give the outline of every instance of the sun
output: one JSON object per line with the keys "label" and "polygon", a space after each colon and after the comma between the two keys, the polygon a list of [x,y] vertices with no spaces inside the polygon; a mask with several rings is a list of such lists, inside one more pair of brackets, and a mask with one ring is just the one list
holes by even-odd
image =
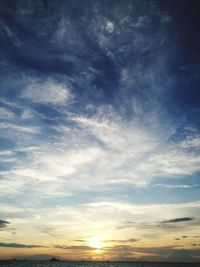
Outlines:
{"label": "sun", "polygon": [[89,241],[89,246],[94,248],[99,249],[103,248],[105,245],[101,240],[100,238],[94,237]]}

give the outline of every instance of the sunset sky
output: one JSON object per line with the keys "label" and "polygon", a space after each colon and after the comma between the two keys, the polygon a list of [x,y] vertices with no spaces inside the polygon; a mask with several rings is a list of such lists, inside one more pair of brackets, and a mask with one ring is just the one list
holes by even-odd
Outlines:
{"label": "sunset sky", "polygon": [[54,0],[16,1],[0,0],[0,189],[0,259],[16,258],[25,259],[47,259],[54,256],[62,259],[95,260],[200,261],[200,185],[199,181],[200,165],[200,40],[199,32],[200,20],[200,1],[190,0]]}

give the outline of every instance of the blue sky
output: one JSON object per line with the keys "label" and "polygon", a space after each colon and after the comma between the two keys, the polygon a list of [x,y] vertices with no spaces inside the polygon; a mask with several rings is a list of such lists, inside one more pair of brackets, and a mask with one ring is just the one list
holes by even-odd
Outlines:
{"label": "blue sky", "polygon": [[[3,257],[43,255],[55,255],[65,258],[74,258],[74,251],[79,250],[80,258],[105,259],[191,260],[198,261],[199,239],[198,232],[199,218],[200,126],[199,116],[200,108],[199,77],[199,27],[198,1],[106,1],[1,1],[0,14],[0,130],[0,176],[0,228],[2,236],[0,245]],[[102,251],[93,252],[92,246],[88,246],[93,239],[102,242]],[[133,245],[130,239],[136,240]]]}

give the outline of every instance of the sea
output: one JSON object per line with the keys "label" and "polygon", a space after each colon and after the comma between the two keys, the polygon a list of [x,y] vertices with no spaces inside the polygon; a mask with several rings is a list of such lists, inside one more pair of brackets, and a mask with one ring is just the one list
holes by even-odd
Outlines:
{"label": "sea", "polygon": [[200,263],[171,263],[165,262],[161,263],[155,262],[132,262],[134,261],[125,262],[119,261],[121,262],[115,262],[95,261],[96,262],[88,261],[90,262],[84,261],[78,261],[80,262],[74,261],[61,261],[57,262],[45,261],[0,261],[0,267],[200,267]]}

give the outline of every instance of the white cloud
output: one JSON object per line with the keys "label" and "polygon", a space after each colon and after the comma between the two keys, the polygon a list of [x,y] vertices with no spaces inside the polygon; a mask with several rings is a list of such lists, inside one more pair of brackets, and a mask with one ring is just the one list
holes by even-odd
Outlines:
{"label": "white cloud", "polygon": [[150,209],[152,211],[155,210],[163,209],[163,213],[165,213],[169,218],[169,214],[166,214],[166,209],[170,207],[172,208],[170,209],[179,209],[196,208],[200,208],[200,201],[188,202],[179,203],[163,204],[135,204],[124,202],[115,202],[107,201],[104,201],[100,202],[94,202],[84,205],[87,206],[96,208],[99,207],[106,207],[110,208],[110,206],[113,210],[117,208],[119,210],[128,210],[132,213],[134,214],[140,212],[138,213],[145,211],[149,212]]}
{"label": "white cloud", "polygon": [[196,137],[187,137],[180,145],[181,148],[189,149],[194,148],[195,150],[200,149],[200,137],[198,136],[194,136]]}
{"label": "white cloud", "polygon": [[6,108],[0,107],[0,118],[3,119],[11,119],[16,116],[15,115],[11,110],[10,110]]}
{"label": "white cloud", "polygon": [[13,123],[6,122],[2,122],[1,124],[0,122],[0,129],[7,129],[13,131],[13,130],[19,132],[21,132],[27,134],[38,134],[40,131],[40,127],[36,126],[24,126]]}
{"label": "white cloud", "polygon": [[45,81],[34,80],[36,81],[30,81],[30,84],[26,86],[23,92],[22,97],[30,100],[33,102],[39,103],[43,103],[55,105],[63,105],[69,103],[72,99],[72,95],[68,87],[62,83],[59,83],[52,79],[49,79]]}
{"label": "white cloud", "polygon": [[186,184],[155,184],[151,186],[155,187],[159,187],[170,188],[180,188],[187,189],[194,188],[198,188],[199,186],[198,184],[194,184],[190,185]]}
{"label": "white cloud", "polygon": [[110,33],[112,33],[114,30],[114,24],[110,21],[106,21],[106,30]]}
{"label": "white cloud", "polygon": [[[81,126],[82,131],[86,131],[89,135],[93,135],[95,138],[103,143],[105,152],[104,159],[100,159],[95,166],[95,177],[107,177],[104,182],[107,183],[131,183],[137,185],[147,185],[156,178],[164,177],[167,178],[181,178],[185,175],[192,175],[196,173],[200,170],[200,160],[199,155],[188,150],[183,149],[182,143],[172,144],[165,141],[168,137],[168,133],[164,134],[160,132],[156,133],[154,130],[154,124],[152,127],[148,127],[136,121],[126,122],[117,117],[111,118],[107,116],[105,111],[104,116],[97,114],[92,117],[84,117],[82,116],[73,118],[71,119]],[[193,141],[187,142],[187,146],[190,148],[198,148],[198,143],[194,137]]]}
{"label": "white cloud", "polygon": [[[37,191],[38,183],[51,187],[52,182],[56,184],[53,190],[51,189],[48,194],[60,195],[64,194],[68,195],[77,191],[92,190],[104,190],[114,184],[117,186],[131,184],[129,185],[140,187],[147,186],[159,178],[178,179],[188,175],[192,175],[196,173],[200,170],[200,158],[197,153],[191,152],[189,148],[198,148],[197,138],[193,137],[187,144],[187,149],[185,149],[185,141],[175,144],[171,144],[166,141],[169,133],[154,132],[154,124],[150,127],[135,120],[128,122],[119,117],[113,110],[108,107],[102,107],[97,109],[96,113],[91,117],[69,115],[68,120],[73,121],[73,127],[68,124],[54,127],[62,136],[55,142],[51,143],[40,143],[40,146],[25,147],[22,151],[27,154],[22,160],[15,158],[15,163],[10,171],[10,175],[16,180],[23,176],[23,181],[37,182],[33,189]],[[29,133],[35,133],[35,127],[34,131],[24,128],[19,128],[19,130]],[[13,129],[18,129],[18,127],[12,125]]]}
{"label": "white cloud", "polygon": [[81,170],[81,168],[93,162],[97,159],[101,152],[100,148],[96,147],[83,148],[77,149],[71,149],[65,150],[66,148],[64,145],[63,148],[61,143],[59,147],[45,146],[29,152],[29,155],[25,163],[26,168],[23,168],[23,163],[18,169],[12,170],[12,174],[13,173],[20,176],[32,178],[37,180],[46,181],[56,180],[60,178],[64,178],[68,179],[71,175]]}

